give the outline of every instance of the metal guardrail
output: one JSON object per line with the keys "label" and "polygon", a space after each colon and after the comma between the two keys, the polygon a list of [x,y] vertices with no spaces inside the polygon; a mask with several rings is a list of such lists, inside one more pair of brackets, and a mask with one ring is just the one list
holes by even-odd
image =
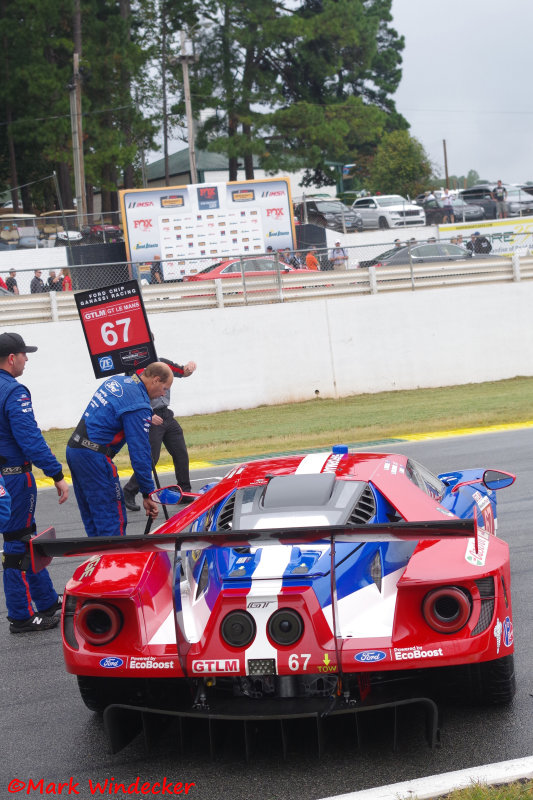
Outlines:
{"label": "metal guardrail", "polygon": [[[512,257],[485,258],[446,262],[352,269],[340,272],[330,271],[313,274],[297,272],[244,279],[238,275],[229,279],[168,283],[143,286],[142,291],[146,310],[150,314],[200,309],[234,307],[256,304],[287,302],[296,302],[304,300],[375,294],[394,291],[409,291],[437,288],[516,282],[533,279],[533,257],[516,254]],[[78,315],[73,292],[51,293],[0,297],[0,321],[2,326],[77,319]]]}

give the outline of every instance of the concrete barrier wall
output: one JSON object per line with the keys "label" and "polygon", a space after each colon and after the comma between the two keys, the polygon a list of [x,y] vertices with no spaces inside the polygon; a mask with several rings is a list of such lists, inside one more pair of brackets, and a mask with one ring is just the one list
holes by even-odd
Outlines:
{"label": "concrete barrier wall", "polygon": [[[158,354],[182,363],[194,359],[199,367],[192,377],[178,381],[173,392],[173,409],[178,416],[304,400],[320,397],[341,397],[354,394],[480,382],[533,374],[533,328],[531,321],[533,282],[419,291],[229,309],[206,310],[152,315],[151,322]],[[37,419],[43,429],[75,426],[99,381],[95,381],[79,321],[26,325],[20,329],[27,343],[39,345],[38,353],[30,354],[23,379],[32,392]]]}

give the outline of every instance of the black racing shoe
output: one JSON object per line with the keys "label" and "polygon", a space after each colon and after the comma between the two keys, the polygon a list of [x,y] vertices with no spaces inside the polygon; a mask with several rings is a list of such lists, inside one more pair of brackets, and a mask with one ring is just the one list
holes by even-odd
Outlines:
{"label": "black racing shoe", "polygon": [[135,501],[136,493],[129,489],[124,489],[124,497],[126,508],[133,511],[139,511],[140,507]]}
{"label": "black racing shoe", "polygon": [[25,620],[11,620],[9,628],[11,633],[21,633],[42,631],[51,629],[57,626],[60,620],[59,616],[44,617],[37,614],[34,614],[33,616]]}
{"label": "black racing shoe", "polygon": [[56,614],[61,613],[63,600],[63,594],[58,594],[56,602],[46,609],[37,611],[38,615],[45,617],[52,617]]}

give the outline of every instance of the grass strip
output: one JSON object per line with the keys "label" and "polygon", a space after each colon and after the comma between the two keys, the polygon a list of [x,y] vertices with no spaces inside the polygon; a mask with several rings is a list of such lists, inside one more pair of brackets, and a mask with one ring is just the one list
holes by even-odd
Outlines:
{"label": "grass strip", "polygon": [[[461,790],[456,790],[446,795],[434,799],[437,800],[532,800],[533,796],[533,781],[519,781],[514,783],[496,786],[488,786],[483,784],[475,783],[471,786]],[[412,800],[417,800],[414,795]]]}
{"label": "grass strip", "polygon": [[[317,399],[300,403],[265,406],[178,418],[183,427],[191,461],[239,460],[259,454],[271,454],[328,447],[336,443],[352,444],[401,438],[407,435],[526,422],[533,418],[531,399],[533,392],[533,377],[517,377],[508,380],[439,388],[357,395],[338,399]],[[65,448],[73,429],[51,429],[43,434],[59,460],[65,463]],[[113,459],[119,469],[130,467],[129,456],[126,447]],[[168,463],[168,456],[163,449],[160,465]],[[175,393],[175,408],[179,408],[179,388]],[[38,469],[35,477],[43,476]]]}

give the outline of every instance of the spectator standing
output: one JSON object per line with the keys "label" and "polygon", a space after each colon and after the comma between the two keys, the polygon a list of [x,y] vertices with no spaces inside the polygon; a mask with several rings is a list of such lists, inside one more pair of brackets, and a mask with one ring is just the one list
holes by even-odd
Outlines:
{"label": "spectator standing", "polygon": [[[161,445],[164,444],[173,461],[177,483],[184,492],[191,492],[189,469],[189,458],[182,429],[169,406],[170,402],[170,389],[161,397],[151,400],[152,414],[149,436],[153,467],[157,464],[160,457]],[[139,486],[135,473],[123,488],[126,507],[130,510],[135,511],[140,510],[140,506],[135,502],[135,497],[139,490]],[[166,359],[160,360],[169,366],[175,378],[189,377],[196,369],[196,363],[192,361],[182,366]]]}
{"label": "spectator standing", "polygon": [[173,380],[173,374],[168,365],[160,362],[150,363],[140,376],[113,376],[102,383],[92,398],[68,443],[66,451],[76,497],[87,536],[117,536],[125,534],[127,522],[124,497],[117,471],[112,459],[124,444],[128,444],[130,459],[143,495],[143,503],[147,516],[156,517],[158,512],[157,504],[148,496],[154,488],[151,472],[151,455],[148,435],[152,417],[151,400],[159,399],[169,390]]}
{"label": "spectator standing", "polygon": [[46,292],[56,291],[57,292],[62,290],[63,279],[61,275],[56,274],[55,270],[50,270],[48,280],[46,286]]}
{"label": "spectator standing", "polygon": [[41,277],[42,271],[37,268],[34,272],[34,277],[31,282],[30,287],[30,291],[33,295],[33,293],[43,293],[47,291],[44,282]]}
{"label": "spectator standing", "polygon": [[161,257],[155,254],[154,259],[151,263],[150,268],[150,280],[151,284],[160,283],[164,282],[163,273],[161,263]]}
{"label": "spectator standing", "polygon": [[341,245],[341,241],[336,241],[335,246],[332,250],[330,254],[330,261],[334,270],[339,269],[345,270],[347,268],[348,260],[348,256],[345,249]]}
{"label": "spectator standing", "polygon": [[[61,610],[62,596],[56,592],[46,568],[34,574],[30,561],[28,541],[35,532],[35,509],[37,497],[36,483],[32,471],[32,462],[54,481],[61,505],[68,499],[69,488],[64,479],[62,467],[46,443],[34,417],[29,390],[15,379],[22,375],[27,361],[27,353],[36,351],[38,347],[26,345],[20,334],[9,332],[0,335],[0,471],[11,499],[11,514],[2,529],[4,539],[3,580],[11,633],[43,631],[56,626],[60,620],[56,614]],[[35,614],[32,602],[38,610]]]}
{"label": "spectator standing", "polygon": [[16,269],[9,269],[9,275],[5,282],[7,288],[12,294],[19,295],[18,284],[16,278]]}
{"label": "spectator standing", "polygon": [[62,270],[62,291],[72,291],[72,280],[70,274],[70,272],[68,269]]}
{"label": "spectator standing", "polygon": [[489,240],[485,236],[481,236],[479,232],[475,232],[475,233],[471,235],[471,240],[467,242],[466,247],[473,255],[480,254],[487,254],[491,252],[492,246]]}
{"label": "spectator standing", "polygon": [[316,248],[310,248],[306,256],[306,268],[310,270],[314,270],[319,271],[319,265],[318,261],[316,257]]}
{"label": "spectator standing", "polygon": [[497,185],[491,193],[492,199],[496,201],[496,218],[507,218],[507,207],[506,202],[507,196],[507,192],[506,188],[502,185],[502,181],[498,179]]}
{"label": "spectator standing", "polygon": [[443,215],[443,222],[453,223],[455,220],[453,204],[452,196],[449,194],[449,190],[445,188],[442,195],[441,199],[443,207],[444,214]]}
{"label": "spectator standing", "polygon": [[303,267],[302,260],[299,253],[295,251],[290,255],[288,263],[296,269],[300,269]]}
{"label": "spectator standing", "polygon": [[402,246],[401,240],[399,239],[395,239],[394,241],[394,245],[395,249],[400,249]]}

